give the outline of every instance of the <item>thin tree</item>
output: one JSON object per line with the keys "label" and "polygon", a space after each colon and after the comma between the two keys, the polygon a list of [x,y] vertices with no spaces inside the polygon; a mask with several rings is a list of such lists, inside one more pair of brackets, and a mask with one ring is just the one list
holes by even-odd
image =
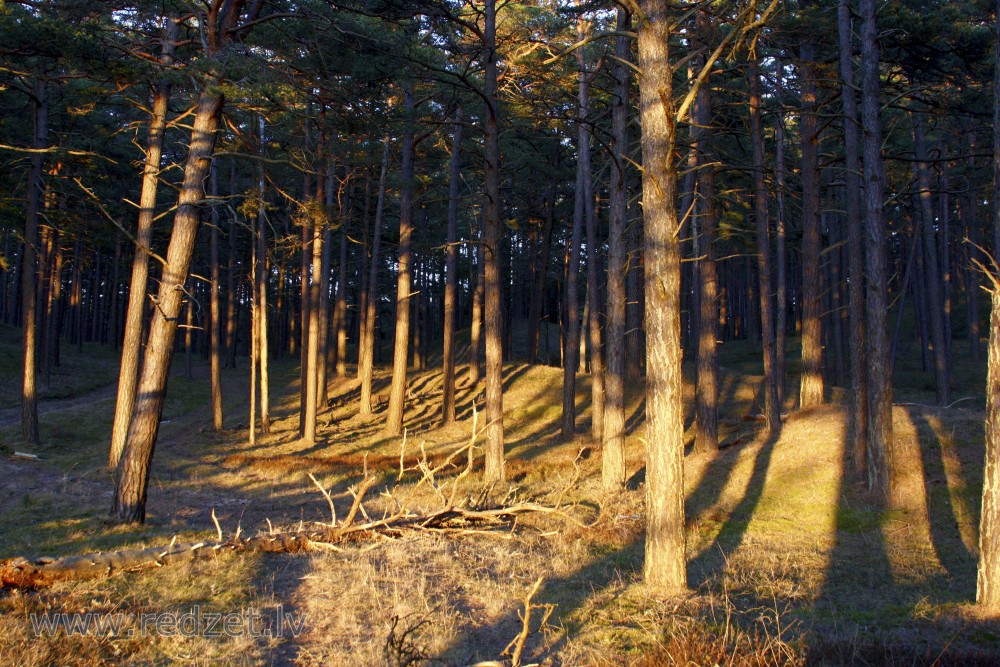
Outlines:
{"label": "thin tree", "polygon": [[221,346],[221,325],[219,245],[219,211],[217,170],[214,162],[210,174],[210,194],[213,201],[211,210],[210,251],[210,286],[209,325],[210,389],[213,420],[213,429],[220,432],[223,428],[223,412],[221,378],[222,355]]}
{"label": "thin tree", "polygon": [[625,6],[619,6],[617,20],[618,35],[615,45],[614,85],[612,113],[612,164],[610,173],[608,258],[607,265],[607,366],[603,445],[602,450],[602,482],[605,490],[614,491],[622,488],[626,480],[625,442],[625,400],[624,389],[625,367],[626,296],[625,281],[627,269],[626,229],[627,217],[626,168],[628,160],[628,95],[629,81],[628,70],[630,39],[624,34],[631,30],[631,13]]}
{"label": "thin tree", "polygon": [[445,254],[445,284],[443,304],[444,313],[443,334],[443,379],[442,424],[454,422],[456,409],[455,402],[455,348],[454,344],[456,307],[456,290],[457,230],[461,160],[462,110],[459,106],[455,113],[449,176],[449,201],[448,205]]}
{"label": "thin tree", "polygon": [[383,150],[375,215],[373,225],[369,277],[367,284],[368,292],[364,299],[365,309],[363,317],[359,347],[358,377],[361,383],[359,403],[359,414],[368,415],[372,413],[372,396],[373,364],[378,295],[378,269],[380,257],[382,217],[383,218],[390,144],[388,135],[383,142]]}

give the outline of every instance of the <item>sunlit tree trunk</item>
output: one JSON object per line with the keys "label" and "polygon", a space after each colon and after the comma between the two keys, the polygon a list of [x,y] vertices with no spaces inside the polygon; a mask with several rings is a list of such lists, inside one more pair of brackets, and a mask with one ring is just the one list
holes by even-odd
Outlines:
{"label": "sunlit tree trunk", "polygon": [[[625,282],[627,267],[626,230],[627,216],[626,169],[628,154],[628,85],[629,38],[623,35],[616,37],[612,118],[613,162],[610,173],[609,204],[609,227],[607,273],[607,373],[602,456],[602,482],[605,489],[613,491],[623,488],[626,480],[625,442],[625,401],[624,390],[625,368],[626,295]],[[631,14],[624,6],[618,6],[617,29],[621,34],[631,30]]]}
{"label": "sunlit tree trunk", "polygon": [[359,343],[359,360],[358,375],[361,382],[359,409],[359,414],[366,415],[372,414],[372,381],[378,295],[378,270],[380,257],[381,233],[389,155],[389,138],[386,137],[383,144],[383,151],[375,216],[373,226],[367,297],[365,299],[365,309],[361,339]]}
{"label": "sunlit tree trunk", "polygon": [[[412,210],[414,167],[414,139],[412,126],[403,131],[402,146],[402,184],[400,198],[400,211],[395,335],[392,378],[385,430],[386,435],[398,435],[402,433],[407,379],[408,349],[410,330],[410,307],[412,272],[412,253],[411,249],[413,229]],[[412,89],[408,83],[404,93],[404,113],[407,122],[411,122],[414,102]]]}
{"label": "sunlit tree trunk", "polygon": [[455,113],[455,122],[450,161],[449,184],[449,201],[447,215],[445,258],[445,284],[443,306],[444,310],[443,353],[442,363],[443,371],[442,423],[447,424],[455,420],[455,347],[454,343],[456,311],[457,267],[457,228],[460,184],[462,123],[462,109],[458,108]]}
{"label": "sunlit tree trunk", "polygon": [[[800,74],[801,104],[800,124],[801,130],[802,228],[802,241],[801,264],[802,268],[801,297],[802,301],[801,370],[799,404],[802,409],[821,404],[824,400],[822,320],[822,304],[823,290],[821,264],[821,239],[819,215],[820,191],[818,157],[819,133],[815,45],[810,37],[800,48],[799,70]],[[802,0],[799,5],[805,6],[806,2]]]}
{"label": "sunlit tree trunk", "polygon": [[991,294],[991,309],[986,393],[985,436],[985,455],[981,518],[980,522],[978,571],[976,603],[988,609],[1000,611],[1000,510],[1000,285],[994,284]]}
{"label": "sunlit tree trunk", "polygon": [[644,219],[647,373],[646,421],[647,429],[646,508],[647,519],[644,570],[645,581],[660,591],[671,593],[686,589],[685,535],[684,520],[683,428],[680,323],[680,246],[676,202],[676,167],[674,163],[676,131],[672,84],[673,68],[669,55],[670,27],[670,4],[665,0],[645,0],[639,4],[641,15],[638,30],[638,65],[640,73],[640,117],[643,173],[642,196]]}
{"label": "sunlit tree trunk", "polygon": [[204,183],[210,171],[215,135],[223,100],[217,81],[209,81],[200,94],[194,116],[192,133],[171,236],[150,329],[149,338],[132,419],[117,470],[112,516],[122,522],[144,522],[145,507],[150,466],[166,393],[166,388],[184,285],[190,267],[200,215],[199,204],[204,197]]}
{"label": "sunlit tree trunk", "polygon": [[499,106],[497,92],[496,0],[484,0],[484,76],[483,97],[485,105],[484,131],[485,187],[483,206],[484,290],[484,322],[486,345],[486,384],[485,391],[486,413],[486,434],[484,480],[488,483],[503,483],[506,479],[504,444],[502,368],[502,338],[503,316],[501,308],[501,290],[499,260],[501,235],[500,200]]}
{"label": "sunlit tree trunk", "polygon": [[563,296],[564,297],[565,337],[563,360],[563,397],[561,433],[565,439],[574,436],[576,414],[575,407],[576,375],[581,358],[580,349],[581,345],[578,286],[580,251],[584,212],[583,173],[582,166],[578,160],[577,167],[573,220],[566,260]]}
{"label": "sunlit tree trunk", "polygon": [[[266,435],[270,433],[269,366],[269,354],[267,300],[268,271],[267,254],[267,223],[265,189],[266,183],[265,164],[262,159],[259,166],[258,177],[258,188],[259,206],[257,212],[257,227],[255,236],[254,283],[254,301],[256,305],[254,324],[257,328],[256,343],[256,350],[260,381],[259,386],[261,432]],[[260,117],[261,152],[263,157],[264,118]]]}

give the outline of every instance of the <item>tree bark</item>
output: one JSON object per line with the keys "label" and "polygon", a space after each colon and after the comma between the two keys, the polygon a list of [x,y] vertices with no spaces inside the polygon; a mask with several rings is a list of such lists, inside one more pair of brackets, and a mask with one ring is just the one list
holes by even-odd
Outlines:
{"label": "tree bark", "polygon": [[565,329],[565,338],[563,360],[563,398],[561,432],[562,437],[571,438],[575,433],[575,412],[576,375],[582,356],[580,352],[581,342],[578,285],[581,240],[584,212],[583,172],[581,164],[578,160],[577,167],[573,222],[567,252],[563,295],[564,299]]}
{"label": "tree bark", "polygon": [[449,184],[445,256],[445,285],[443,306],[444,310],[443,356],[442,360],[443,370],[442,424],[449,424],[455,420],[455,348],[454,344],[455,330],[457,278],[456,273],[457,247],[456,249],[461,160],[462,109],[458,108],[455,113],[455,122],[450,161]]}
{"label": "tree bark", "polygon": [[483,205],[484,289],[484,318],[486,357],[485,373],[486,433],[484,479],[486,483],[503,483],[506,479],[504,444],[502,367],[503,356],[502,345],[503,313],[501,307],[501,291],[499,261],[501,235],[500,206],[500,167],[499,126],[500,118],[497,89],[496,0],[484,0],[484,77],[483,96],[485,108],[484,128],[485,188]]}
{"label": "tree bark", "polygon": [[673,67],[669,57],[670,13],[668,0],[645,0],[639,3],[642,15],[638,30],[638,64],[640,73],[640,123],[642,131],[644,237],[646,300],[647,389],[646,412],[647,437],[646,500],[647,523],[644,566],[644,580],[661,592],[674,593],[686,590],[683,459],[683,426],[680,324],[680,254],[676,200],[676,168],[674,162],[676,122],[672,99]]}
{"label": "tree bark", "polygon": [[[610,173],[609,202],[609,225],[607,279],[607,361],[606,394],[602,456],[602,484],[607,491],[617,491],[624,487],[626,480],[625,437],[625,398],[624,391],[625,369],[626,296],[625,279],[628,268],[626,242],[627,211],[626,172],[628,153],[628,68],[630,39],[622,34],[616,38],[612,116],[613,161]],[[631,31],[631,12],[623,6],[618,6],[617,27],[620,34]]]}
{"label": "tree bark", "polygon": [[150,333],[133,415],[125,444],[117,469],[112,516],[120,522],[144,522],[147,488],[151,462],[166,392],[166,388],[184,285],[190,266],[200,215],[198,205],[204,197],[204,182],[209,173],[223,97],[216,81],[208,81],[200,94],[194,119],[191,139],[172,232],[150,329]]}
{"label": "tree bark", "polygon": [[[775,351],[776,363],[775,374],[779,406],[783,406],[785,398],[785,375],[788,302],[788,290],[786,240],[786,212],[784,199],[785,185],[785,143],[783,114],[780,105],[776,115],[775,129],[776,141],[775,164],[775,198],[776,208],[775,253],[776,293],[775,306],[776,315],[775,322]],[[782,77],[780,60],[778,66],[777,87],[780,92]]]}
{"label": "tree bark", "polygon": [[[395,333],[392,378],[385,430],[386,435],[395,436],[402,434],[405,404],[410,328],[410,307],[412,272],[412,237],[413,233],[412,210],[414,170],[414,136],[412,127],[407,126],[402,137],[402,184],[400,196],[400,211]],[[414,103],[412,88],[408,83],[404,93],[404,113],[407,123],[412,122]]]}
{"label": "tree bark", "polygon": [[223,414],[221,376],[221,325],[220,288],[218,186],[216,169],[214,163],[210,175],[210,194],[213,201],[211,212],[212,227],[210,231],[210,312],[209,323],[210,387],[213,422],[213,430],[223,431]]}
{"label": "tree bark", "polygon": [[[151,248],[156,199],[170,91],[169,79],[164,78],[153,85],[153,101],[140,197],[140,208],[137,227],[121,357],[119,381],[109,457],[109,468],[116,468],[125,444],[136,398],[135,394],[138,377],[148,278],[148,254]],[[177,24],[169,17],[165,22],[161,62],[165,68],[172,64],[177,36]]]}
{"label": "tree bark", "polygon": [[1000,285],[994,284],[991,294],[991,308],[986,395],[985,436],[985,454],[982,505],[979,539],[979,555],[976,600],[977,604],[994,611],[1000,609],[1000,524],[997,519],[1000,514]]}
{"label": "tree bark", "polygon": [[389,158],[389,140],[387,136],[383,143],[383,151],[375,216],[373,226],[370,264],[369,268],[368,291],[365,301],[365,309],[362,335],[359,344],[359,364],[358,373],[361,384],[359,404],[359,414],[368,415],[372,413],[372,382],[378,295],[378,271],[381,240],[381,231],[385,197],[387,173]]}
{"label": "tree bark", "polygon": [[889,496],[891,481],[893,437],[892,410],[892,370],[888,337],[885,242],[885,226],[883,217],[884,177],[881,153],[880,85],[878,37],[875,14],[875,0],[861,0],[860,7],[862,22],[860,39],[861,47],[861,126],[864,130],[863,145],[865,224],[867,247],[865,262],[867,280],[866,287],[868,399],[867,478],[869,489]]}
{"label": "tree bark", "polygon": [[812,41],[807,41],[800,47],[801,137],[802,222],[802,307],[800,408],[806,408],[824,403],[822,318],[822,298],[823,294],[821,244],[819,217],[819,199],[818,146],[819,142],[817,84],[814,59],[815,47]]}
{"label": "tree bark", "polygon": [[766,184],[766,160],[763,135],[761,93],[759,63],[756,58],[751,58],[749,76],[751,138],[754,170],[753,181],[754,208],[759,289],[760,318],[764,377],[763,390],[763,407],[766,435],[773,435],[780,427],[780,407],[777,390],[774,315],[772,302],[771,257],[768,196]]}

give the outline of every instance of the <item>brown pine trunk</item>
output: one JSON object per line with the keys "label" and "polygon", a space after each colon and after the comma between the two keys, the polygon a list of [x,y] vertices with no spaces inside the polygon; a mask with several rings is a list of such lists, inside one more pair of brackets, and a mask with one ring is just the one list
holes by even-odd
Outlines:
{"label": "brown pine trunk", "polygon": [[503,314],[501,308],[501,291],[499,261],[501,236],[500,205],[500,191],[499,110],[497,92],[496,0],[485,0],[483,46],[485,51],[483,96],[485,107],[484,129],[485,187],[483,207],[483,245],[485,251],[483,275],[484,299],[484,318],[486,357],[485,371],[486,433],[484,479],[486,483],[503,483],[506,479],[504,444],[502,368],[502,354]]}
{"label": "brown pine trunk", "polygon": [[337,324],[335,328],[336,336],[336,356],[335,372],[337,377],[345,377],[347,373],[347,315],[347,289],[348,245],[347,224],[349,209],[346,199],[341,221],[338,275],[336,290],[336,297],[333,317]]}
{"label": "brown pine trunk", "polygon": [[[788,290],[786,242],[786,211],[784,203],[785,181],[785,144],[783,115],[780,106],[776,115],[775,194],[777,213],[775,239],[776,243],[775,254],[776,293],[775,306],[776,315],[775,322],[775,377],[777,388],[779,406],[783,406],[785,399],[785,379],[788,297]],[[781,78],[781,64],[779,60],[778,88],[780,92]]]}
{"label": "brown pine trunk", "polygon": [[370,264],[369,268],[368,291],[365,301],[365,308],[361,338],[359,345],[359,358],[358,375],[361,382],[359,409],[360,415],[368,415],[372,413],[372,380],[378,296],[378,270],[380,258],[381,234],[389,156],[389,138],[386,137],[383,144],[383,152],[375,216],[373,226]]}
{"label": "brown pine trunk", "polygon": [[[260,380],[259,385],[261,431],[265,435],[270,433],[269,370],[269,353],[267,303],[268,266],[267,259],[267,228],[265,187],[266,183],[265,164],[262,159],[259,167],[258,182],[258,190],[259,204],[257,214],[257,227],[254,241],[254,301],[256,308],[253,318],[253,325],[256,329],[255,343],[256,357]],[[263,155],[264,118],[260,117],[261,151]]]}
{"label": "brown pine trunk", "polygon": [[447,424],[455,421],[455,348],[454,344],[456,312],[457,268],[457,229],[461,168],[462,109],[458,108],[455,113],[455,122],[450,161],[449,184],[449,201],[447,215],[445,258],[445,284],[443,304],[444,313],[443,350],[442,362],[443,374],[442,424]]}
{"label": "brown pine trunk", "polygon": [[[700,256],[698,260],[698,300],[696,406],[696,424],[695,449],[701,452],[713,452],[718,450],[718,368],[716,346],[719,318],[718,281],[714,250],[715,229],[717,225],[714,156],[709,129],[712,121],[711,97],[707,85],[703,85],[698,92],[696,105],[693,111],[696,139],[696,145],[701,165],[698,171],[698,247]],[[706,32],[706,27],[700,19],[699,31]]]}
{"label": "brown pine trunk", "polygon": [[845,157],[845,197],[849,268],[849,331],[851,410],[852,415],[850,442],[856,474],[862,479],[865,475],[867,460],[867,403],[864,304],[864,257],[862,239],[861,203],[862,199],[860,145],[858,130],[858,115],[853,58],[853,48],[851,10],[849,0],[840,0],[838,4],[839,58],[842,93]]}
{"label": "brown pine trunk", "polygon": [[820,196],[819,185],[818,148],[819,140],[817,82],[814,59],[815,46],[812,41],[807,41],[800,47],[801,111],[800,119],[801,135],[802,228],[802,281],[801,300],[802,304],[801,367],[799,406],[804,409],[824,402],[822,317],[823,284],[819,211]]}
{"label": "brown pine trunk", "polygon": [[888,338],[884,206],[884,175],[881,155],[882,141],[879,92],[880,84],[878,36],[875,15],[875,0],[861,0],[860,7],[862,22],[860,39],[861,47],[861,126],[864,130],[863,138],[864,191],[866,243],[865,264],[867,281],[866,285],[868,407],[867,477],[869,489],[889,496],[891,482],[893,435],[892,412],[892,377],[891,352]]}
{"label": "brown pine trunk", "polygon": [[209,81],[200,94],[194,119],[191,139],[172,232],[160,283],[156,308],[150,326],[150,333],[132,419],[117,470],[112,516],[122,523],[144,522],[146,495],[150,466],[163,407],[184,283],[187,277],[194,248],[200,213],[198,205],[204,197],[204,182],[209,174],[216,130],[223,100],[217,81]]}
{"label": "brown pine trunk", "polygon": [[[146,305],[148,274],[148,254],[151,250],[152,235],[159,175],[170,90],[169,81],[165,78],[154,85],[152,109],[140,198],[140,206],[125,322],[116,405],[108,463],[110,468],[117,468],[128,433],[135,403],[141,350],[143,322]],[[168,18],[165,22],[165,31],[161,61],[165,67],[172,63],[177,35],[177,24]]]}
{"label": "brown pine trunk", "polygon": [[939,251],[935,227],[930,173],[927,161],[928,157],[922,117],[915,112],[910,112],[913,127],[915,156],[917,160],[914,164],[918,187],[919,210],[921,222],[920,227],[924,250],[926,282],[926,305],[929,312],[930,334],[933,345],[933,358],[937,404],[941,406],[946,405],[950,402],[950,366],[948,356],[948,345],[945,334],[944,312]]}
{"label": "brown pine trunk", "polygon": [[[238,322],[237,303],[237,295],[239,288],[236,277],[237,235],[236,217],[231,215],[228,234],[227,282],[227,306],[225,343],[226,361],[225,368],[236,368],[236,335]],[[230,175],[230,186],[229,192],[232,196],[237,192],[236,188],[235,163],[232,164]]]}
{"label": "brown pine trunk", "polygon": [[991,309],[986,392],[985,435],[985,454],[982,505],[979,539],[979,554],[976,603],[990,610],[1000,609],[1000,525],[996,519],[1000,514],[1000,285],[994,284],[991,294]]}
{"label": "brown pine trunk", "polygon": [[325,232],[318,226],[310,225],[303,228],[311,234],[311,281],[308,285],[307,292],[308,315],[306,357],[303,373],[305,377],[305,393],[302,406],[303,422],[301,426],[302,438],[306,444],[312,445],[316,443],[317,410],[319,390],[318,384],[319,380],[318,367],[321,351],[321,328],[324,324],[321,320],[321,291],[323,287],[323,257]]}
{"label": "brown pine trunk", "polygon": [[221,327],[219,245],[218,185],[216,169],[214,163],[210,175],[210,193],[213,203],[211,209],[210,252],[209,340],[210,374],[210,388],[213,422],[213,430],[223,431],[223,412],[221,378],[222,355],[221,344]]}
{"label": "brown pine trunk", "polygon": [[774,315],[772,302],[771,259],[768,196],[766,182],[766,160],[763,135],[759,64],[757,58],[751,58],[749,76],[751,138],[754,170],[753,183],[754,210],[756,234],[756,244],[759,284],[760,323],[763,354],[764,383],[763,388],[763,407],[766,434],[770,436],[780,428],[780,407],[777,390]]}
{"label": "brown pine trunk", "polygon": [[581,343],[578,286],[581,235],[583,224],[584,208],[583,177],[582,167],[578,160],[577,169],[573,220],[565,268],[564,291],[565,337],[563,359],[563,398],[561,432],[563,438],[572,438],[575,432],[575,399],[576,375],[582,356],[580,352]]}
{"label": "brown pine trunk", "polygon": [[[625,281],[627,266],[626,231],[627,217],[626,169],[628,153],[628,85],[629,38],[623,35],[616,37],[612,118],[613,162],[610,173],[609,202],[609,227],[607,273],[607,359],[606,394],[602,456],[602,484],[607,491],[616,491],[624,487],[626,479],[625,443],[625,400],[624,391],[625,369],[626,296]],[[618,6],[617,29],[621,34],[631,30],[631,12],[623,6]]]}
{"label": "brown pine trunk", "polygon": [[[412,272],[412,237],[413,233],[412,210],[414,167],[414,139],[412,127],[404,129],[402,144],[402,185],[400,197],[400,211],[395,333],[392,378],[385,430],[386,435],[395,436],[402,434],[407,379],[408,351],[410,332],[410,307]],[[414,107],[413,91],[408,85],[404,92],[404,114],[410,123]]]}
{"label": "brown pine trunk", "polygon": [[60,231],[54,229],[52,233],[53,252],[52,265],[47,295],[46,314],[45,357],[44,361],[45,375],[44,383],[47,387],[51,385],[51,371],[53,366],[58,366],[59,356],[59,324],[61,313],[62,288],[63,251]]}
{"label": "brown pine trunk", "polygon": [[484,285],[484,253],[482,245],[482,238],[480,233],[480,242],[476,244],[475,252],[470,254],[470,276],[474,276],[473,299],[471,314],[469,356],[469,363],[468,384],[473,387],[479,382],[481,375],[481,364]]}
{"label": "brown pine trunk", "polygon": [[638,63],[640,73],[640,123],[642,131],[643,194],[646,303],[647,386],[646,415],[647,433],[646,506],[647,522],[644,567],[644,581],[661,591],[673,594],[686,589],[685,535],[684,520],[683,426],[680,323],[680,254],[676,198],[676,168],[674,162],[676,122],[672,99],[673,66],[669,59],[670,5],[666,0],[645,0],[639,4],[643,15],[638,31]]}

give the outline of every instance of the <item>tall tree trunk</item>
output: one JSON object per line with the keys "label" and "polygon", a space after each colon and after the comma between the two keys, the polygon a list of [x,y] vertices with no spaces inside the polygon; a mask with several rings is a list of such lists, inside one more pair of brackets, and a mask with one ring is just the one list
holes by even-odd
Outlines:
{"label": "tall tree trunk", "polygon": [[[237,309],[237,293],[239,289],[236,276],[237,236],[237,229],[235,216],[230,216],[228,235],[227,282],[227,302],[225,347],[226,355],[226,368],[236,368],[236,339],[238,318]],[[230,177],[230,195],[234,195],[236,191],[235,161],[231,166]]]}
{"label": "tall tree trunk", "polygon": [[[110,468],[117,468],[127,437],[135,403],[139,368],[148,278],[148,254],[151,248],[156,199],[170,91],[169,79],[164,78],[153,86],[153,101],[140,197],[140,205],[123,340],[116,405],[108,463]],[[177,24],[169,17],[166,21],[161,61],[165,68],[172,64],[177,36]]]}
{"label": "tall tree trunk", "polygon": [[302,438],[306,444],[316,444],[317,413],[320,377],[318,365],[320,361],[322,336],[321,328],[325,328],[324,315],[321,311],[321,293],[325,286],[323,266],[324,249],[327,225],[324,218],[321,227],[312,221],[305,227],[311,235],[311,281],[308,285],[307,297],[308,309],[308,327],[305,368],[303,373],[305,377],[305,390],[303,411]]}
{"label": "tall tree trunk", "polygon": [[[991,293],[991,309],[986,393],[985,436],[985,454],[982,505],[979,538],[979,555],[976,600],[977,604],[994,611],[1000,608],[1000,526],[997,519],[1000,514],[1000,286],[994,283]],[[1000,173],[993,177],[1000,180]],[[1000,171],[1000,163],[994,166]]]}
{"label": "tall tree trunk", "polygon": [[624,34],[631,30],[631,12],[623,6],[618,6],[617,29],[621,34],[616,38],[612,116],[613,161],[610,173],[609,204],[609,227],[607,273],[607,362],[606,395],[602,457],[602,484],[607,491],[616,491],[624,487],[626,479],[625,441],[625,397],[624,393],[625,365],[626,298],[625,279],[628,268],[626,242],[627,211],[626,172],[628,153],[628,68],[630,40]]}
{"label": "tall tree trunk", "polygon": [[497,90],[496,0],[485,0],[483,42],[485,52],[483,97],[485,106],[484,130],[485,186],[482,223],[483,246],[485,250],[483,274],[484,282],[484,319],[486,358],[485,372],[486,432],[484,479],[486,483],[503,483],[506,479],[504,444],[502,367],[502,343],[503,315],[501,307],[501,290],[499,260],[501,235],[500,206],[500,165],[499,130],[500,114]]}
{"label": "tall tree trunk", "polygon": [[763,409],[767,436],[774,434],[780,426],[780,408],[777,391],[774,316],[772,301],[771,258],[768,197],[766,182],[766,160],[763,135],[760,75],[758,60],[753,56],[750,61],[749,82],[751,138],[754,170],[753,183],[754,208],[759,286],[760,321],[762,338],[764,380],[763,387]]}
{"label": "tall tree trunk", "polygon": [[[696,395],[696,426],[695,449],[701,452],[713,452],[718,450],[718,367],[716,346],[719,316],[717,268],[714,253],[715,230],[717,226],[714,155],[710,130],[712,115],[710,92],[706,84],[698,90],[692,127],[697,141],[692,142],[699,154],[698,185],[698,198],[699,278],[696,288],[698,292],[698,337]],[[708,31],[703,13],[699,17],[699,30],[705,37]]]}
{"label": "tall tree trunk", "polygon": [[443,375],[442,423],[447,424],[455,421],[455,350],[454,341],[455,331],[457,279],[456,270],[457,250],[456,246],[461,162],[462,108],[458,108],[455,113],[455,122],[450,161],[449,184],[449,201],[447,215],[445,258],[445,269],[443,355],[442,359]]}
{"label": "tall tree trunk", "polygon": [[[400,198],[400,210],[395,334],[392,378],[385,430],[386,435],[395,436],[402,434],[407,377],[412,271],[412,237],[413,233],[412,210],[414,170],[414,136],[412,127],[407,125],[402,137],[402,184]],[[404,91],[404,116],[407,123],[412,122],[414,103],[412,87],[408,83]]]}
{"label": "tall tree trunk", "polygon": [[582,356],[580,352],[581,345],[578,285],[581,240],[584,212],[583,172],[581,164],[578,160],[577,169],[573,219],[565,268],[564,290],[565,338],[563,361],[563,398],[561,432],[563,438],[572,438],[575,432],[576,411],[575,407],[576,375]]}
{"label": "tall tree trunk", "polygon": [[22,382],[21,405],[22,438],[29,444],[39,445],[39,432],[37,402],[37,379],[36,354],[38,338],[37,329],[37,253],[39,208],[43,179],[44,150],[48,143],[48,83],[38,75],[35,81],[32,102],[34,117],[34,133],[32,146],[39,151],[32,154],[27,190],[27,200],[25,210],[25,228],[21,264]]}
{"label": "tall tree trunk", "polygon": [[864,130],[863,139],[864,189],[866,242],[865,264],[867,281],[866,285],[868,409],[867,476],[869,489],[889,496],[891,482],[893,435],[892,412],[892,370],[888,337],[884,209],[884,175],[881,155],[882,139],[880,109],[879,45],[875,14],[875,0],[861,0],[861,126]]}
{"label": "tall tree trunk", "polygon": [[209,328],[210,387],[213,422],[213,430],[223,431],[223,414],[221,376],[221,324],[219,246],[219,221],[218,182],[216,168],[214,164],[210,173],[210,194],[213,201],[211,210],[210,251],[210,279]]}
{"label": "tall tree trunk", "polygon": [[[779,105],[775,125],[776,142],[775,163],[775,200],[776,204],[775,263],[776,293],[775,304],[775,358],[776,362],[775,373],[779,406],[783,406],[785,398],[785,375],[788,302],[788,290],[786,240],[786,211],[784,198],[786,165],[785,156],[784,120],[782,111]],[[781,65],[779,60],[777,80],[779,93],[782,79]]]}
{"label": "tall tree trunk", "polygon": [[61,235],[58,229],[52,229],[52,243],[53,247],[49,285],[47,292],[46,313],[46,328],[44,358],[45,386],[49,387],[51,383],[51,371],[53,366],[58,364],[60,307],[62,296],[61,292],[62,284],[63,253]]}
{"label": "tall tree trunk", "polygon": [[[348,232],[347,227],[350,217],[350,209],[349,196],[344,195],[342,202],[338,270],[338,278],[336,288],[336,296],[333,317],[337,324],[335,329],[336,337],[336,356],[335,372],[338,377],[346,377],[348,321],[347,300],[348,248]],[[334,183],[330,182],[327,187],[331,190]]]}
{"label": "tall tree trunk", "polygon": [[670,4],[665,0],[645,0],[639,3],[642,17],[638,29],[638,63],[640,73],[640,123],[642,131],[643,193],[646,302],[647,385],[646,416],[647,433],[646,506],[647,521],[644,567],[644,577],[647,583],[664,592],[671,593],[686,590],[683,459],[683,425],[680,324],[680,246],[676,202],[676,168],[674,161],[676,124],[672,85],[673,67],[669,57],[670,25]]}
{"label": "tall tree trunk", "polygon": [[126,441],[117,469],[112,516],[122,522],[143,522],[150,466],[163,407],[184,283],[188,274],[200,216],[198,205],[204,197],[204,181],[209,175],[217,125],[223,102],[217,80],[206,83],[199,97],[194,119],[191,139],[172,232],[158,293],[157,306],[150,324],[150,333],[134,410]]}
{"label": "tall tree trunk", "polygon": [[911,112],[916,160],[914,167],[916,172],[921,223],[920,227],[923,240],[926,275],[927,279],[926,302],[929,311],[933,349],[937,405],[944,406],[950,402],[950,370],[944,313],[939,251],[935,227],[930,171],[927,163],[928,157],[922,117],[917,112]]}
{"label": "tall tree trunk", "polygon": [[[327,163],[326,176],[317,178],[317,187],[316,202],[322,205],[324,223],[323,236],[323,247],[319,280],[318,320],[319,326],[318,356],[315,371],[317,375],[317,388],[316,401],[318,411],[327,405],[328,398],[328,379],[331,362],[331,351],[335,351],[335,340],[331,345],[331,334],[336,324],[336,312],[331,323],[330,297],[331,293],[333,232],[331,228],[334,202],[335,163],[332,148]],[[326,145],[325,137],[321,135],[321,146]]]}
{"label": "tall tree trunk", "polygon": [[485,256],[482,245],[482,235],[480,231],[480,238],[476,246],[474,253],[470,253],[470,282],[473,282],[472,295],[473,299],[471,313],[469,355],[469,363],[468,384],[473,387],[479,382],[481,374],[482,331],[483,317],[484,285],[484,266]]}
{"label": "tall tree trunk", "polygon": [[[267,303],[268,268],[267,259],[267,223],[265,190],[266,182],[265,163],[262,158],[258,168],[258,194],[257,227],[254,240],[255,246],[254,270],[255,274],[254,285],[254,302],[257,307],[253,315],[257,334],[255,338],[257,364],[260,376],[259,390],[261,431],[265,435],[270,434],[269,367],[269,353]],[[263,158],[265,142],[264,138],[265,128],[263,115],[259,119],[261,157]]]}
{"label": "tall tree trunk", "polygon": [[838,0],[839,59],[843,113],[845,160],[845,196],[849,269],[849,325],[851,408],[851,447],[856,474],[864,478],[867,464],[867,409],[864,304],[864,257],[862,239],[861,203],[862,199],[860,145],[858,130],[858,115],[853,57],[853,37],[850,4],[848,0]]}
{"label": "tall tree trunk", "polygon": [[359,361],[358,374],[361,384],[359,406],[359,414],[368,415],[372,413],[372,381],[375,340],[378,295],[378,272],[381,241],[381,231],[384,206],[389,155],[389,140],[387,136],[383,143],[383,151],[375,216],[373,226],[370,264],[369,268],[368,291],[365,301],[365,308],[361,340],[359,344]]}
{"label": "tall tree trunk", "polygon": [[[822,302],[823,290],[821,264],[821,240],[819,214],[820,194],[818,156],[819,133],[816,65],[814,61],[815,47],[813,41],[807,41],[800,47],[801,129],[802,231],[802,309],[800,407],[807,408],[824,402],[822,319]],[[804,0],[799,5],[806,6]]]}

